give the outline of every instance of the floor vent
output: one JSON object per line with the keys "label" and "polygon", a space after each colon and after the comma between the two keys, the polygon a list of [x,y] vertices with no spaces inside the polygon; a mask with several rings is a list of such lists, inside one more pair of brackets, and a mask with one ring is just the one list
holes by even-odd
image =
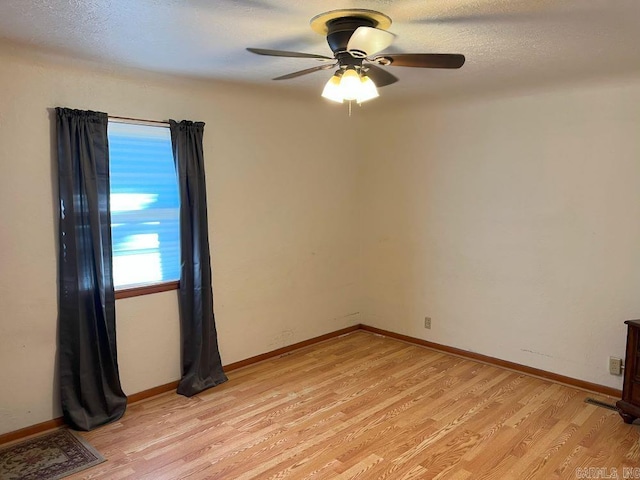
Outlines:
{"label": "floor vent", "polygon": [[617,407],[614,405],[603,402],[589,397],[588,397],[583,401],[586,403],[605,408],[615,411],[618,411]]}

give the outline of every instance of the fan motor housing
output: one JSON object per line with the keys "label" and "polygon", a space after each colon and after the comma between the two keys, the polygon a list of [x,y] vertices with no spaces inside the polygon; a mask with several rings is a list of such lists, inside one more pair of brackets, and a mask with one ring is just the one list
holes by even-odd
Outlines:
{"label": "fan motor housing", "polygon": [[327,36],[327,41],[334,54],[347,51],[347,47],[349,40],[356,29],[362,26],[375,28],[378,24],[376,21],[368,18],[360,17],[344,17],[330,20],[327,23],[327,27],[328,31]]}

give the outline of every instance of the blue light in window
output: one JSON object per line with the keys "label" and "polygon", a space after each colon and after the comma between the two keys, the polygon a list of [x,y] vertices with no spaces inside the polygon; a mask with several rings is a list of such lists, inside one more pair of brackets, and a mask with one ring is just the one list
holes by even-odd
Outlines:
{"label": "blue light in window", "polygon": [[110,198],[113,253],[113,272],[115,288],[119,288],[178,280],[180,275],[179,202],[178,187],[173,158],[169,127],[115,122],[110,121],[108,129],[111,193]]}

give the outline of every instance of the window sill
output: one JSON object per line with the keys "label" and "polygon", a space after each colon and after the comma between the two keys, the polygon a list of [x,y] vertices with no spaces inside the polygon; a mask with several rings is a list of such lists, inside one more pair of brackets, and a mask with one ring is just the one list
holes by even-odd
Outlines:
{"label": "window sill", "polygon": [[120,299],[133,297],[146,295],[178,289],[179,287],[179,281],[172,281],[163,283],[133,287],[120,289],[115,292],[115,299]]}

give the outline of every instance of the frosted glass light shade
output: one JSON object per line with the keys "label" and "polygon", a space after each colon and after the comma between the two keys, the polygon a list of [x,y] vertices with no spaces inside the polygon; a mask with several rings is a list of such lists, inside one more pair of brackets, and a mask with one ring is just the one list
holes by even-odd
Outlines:
{"label": "frosted glass light shade", "polygon": [[322,97],[326,98],[339,103],[343,103],[343,99],[344,100],[340,86],[341,82],[339,75],[333,75],[326,84],[324,88],[322,93]]}
{"label": "frosted glass light shade", "polygon": [[360,75],[357,70],[350,68],[343,73],[339,71],[330,78],[326,84],[321,95],[325,98],[338,103],[343,103],[345,99],[350,101],[355,100],[360,103],[370,100],[379,96],[376,85],[369,77],[364,74]]}
{"label": "frosted glass light shade", "polygon": [[363,76],[360,83],[359,90],[357,98],[357,102],[361,103],[379,96],[375,83],[367,76]]}
{"label": "frosted glass light shade", "polygon": [[342,95],[345,100],[353,100],[357,99],[361,88],[361,81],[359,76],[357,72],[353,69],[347,69],[343,75],[340,81],[340,88]]}

